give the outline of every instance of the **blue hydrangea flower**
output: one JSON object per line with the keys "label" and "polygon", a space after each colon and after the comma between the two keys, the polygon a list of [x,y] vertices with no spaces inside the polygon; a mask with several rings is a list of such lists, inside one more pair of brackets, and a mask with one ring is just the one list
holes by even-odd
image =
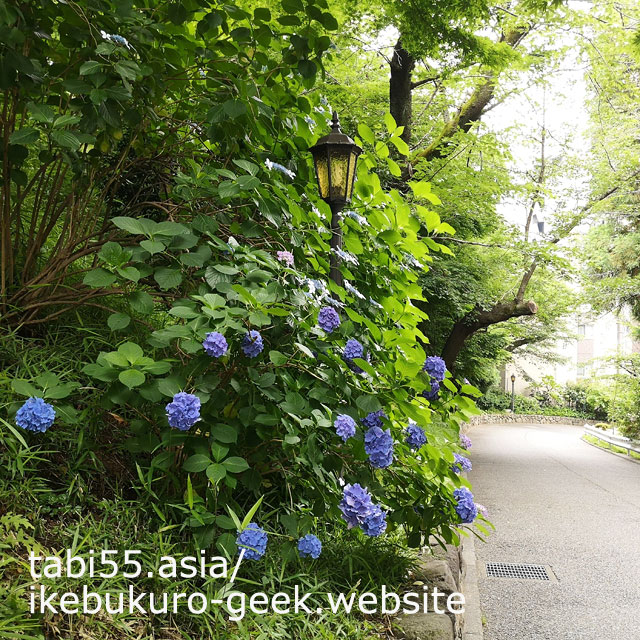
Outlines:
{"label": "blue hydrangea flower", "polygon": [[56,413],[54,407],[50,404],[46,403],[42,398],[30,397],[18,410],[15,417],[16,424],[23,429],[35,432],[45,432],[54,422]]}
{"label": "blue hydrangea flower", "polygon": [[446,365],[443,359],[437,356],[430,356],[427,357],[423,366],[423,370],[428,373],[431,378],[439,382],[444,381],[446,370]]}
{"label": "blue hydrangea flower", "polygon": [[363,358],[364,354],[364,348],[362,344],[356,339],[350,338],[347,342],[344,349],[343,354],[343,358],[348,361],[357,358]]}
{"label": "blue hydrangea flower", "polygon": [[225,355],[228,350],[228,345],[224,336],[220,333],[215,331],[207,333],[207,334],[202,344],[206,353],[212,357],[219,358]]}
{"label": "blue hydrangea flower", "polygon": [[427,442],[425,431],[414,422],[411,422],[405,431],[405,442],[409,445],[411,449],[418,450]]}
{"label": "blue hydrangea flower", "polygon": [[363,373],[363,370],[352,361],[356,358],[360,358],[370,361],[370,354],[364,354],[364,347],[358,340],[351,338],[346,343],[342,356],[350,369],[356,373]]}
{"label": "blue hydrangea flower", "polygon": [[438,381],[432,378],[431,383],[431,391],[424,391],[422,395],[428,400],[432,400],[436,399],[439,395],[440,389],[440,385]]}
{"label": "blue hydrangea flower", "polygon": [[478,511],[475,503],[474,502],[474,497],[470,490],[464,486],[454,491],[454,497],[457,502],[455,509],[462,522],[467,524],[472,523],[477,516]]}
{"label": "blue hydrangea flower", "polygon": [[386,512],[382,510],[379,505],[373,505],[371,513],[365,517],[361,527],[363,532],[368,536],[374,537],[378,537],[385,531],[387,526],[386,519]]}
{"label": "blue hydrangea flower", "polygon": [[375,426],[367,430],[364,440],[365,446],[365,451],[369,456],[370,464],[375,468],[385,468],[391,465],[393,458],[393,439],[388,428],[385,432],[379,427]]}
{"label": "blue hydrangea flower", "polygon": [[351,416],[344,414],[339,414],[334,422],[334,425],[337,435],[340,436],[345,443],[349,438],[354,436],[356,432],[356,424],[354,420]]}
{"label": "blue hydrangea flower", "polygon": [[301,558],[305,558],[309,557],[316,559],[320,556],[322,549],[322,543],[314,534],[308,534],[299,539],[297,547]]}
{"label": "blue hydrangea flower", "polygon": [[377,427],[382,427],[384,423],[383,422],[383,418],[388,418],[383,410],[379,410],[374,412],[370,412],[366,417],[362,419],[362,423],[368,428]]}
{"label": "blue hydrangea flower", "polygon": [[470,449],[472,446],[472,442],[470,438],[466,435],[464,434],[460,434],[459,443],[462,448],[466,450]]}
{"label": "blue hydrangea flower", "polygon": [[265,554],[268,539],[265,531],[256,524],[252,522],[238,534],[236,541],[239,553],[241,549],[245,549],[244,557],[250,560],[259,560]]}
{"label": "blue hydrangea flower", "polygon": [[330,333],[339,327],[341,323],[339,315],[333,307],[326,306],[321,308],[318,314],[318,324],[326,333]]}
{"label": "blue hydrangea flower", "polygon": [[452,471],[458,474],[462,472],[468,472],[472,470],[472,464],[470,460],[464,456],[454,452],[454,462],[451,467]]}
{"label": "blue hydrangea flower", "polygon": [[260,334],[257,330],[251,330],[246,333],[242,342],[242,349],[246,356],[251,357],[251,358],[256,357],[261,353],[264,347],[263,340]]}
{"label": "blue hydrangea flower", "polygon": [[172,402],[166,405],[166,409],[169,425],[182,431],[186,431],[197,422],[201,419],[200,414],[201,401],[197,396],[184,392],[180,392],[174,395]]}
{"label": "blue hydrangea flower", "polygon": [[339,505],[343,518],[346,522],[349,529],[360,526],[364,521],[374,510],[374,505],[368,490],[357,483],[353,484],[347,484],[344,488],[343,493],[343,497]]}

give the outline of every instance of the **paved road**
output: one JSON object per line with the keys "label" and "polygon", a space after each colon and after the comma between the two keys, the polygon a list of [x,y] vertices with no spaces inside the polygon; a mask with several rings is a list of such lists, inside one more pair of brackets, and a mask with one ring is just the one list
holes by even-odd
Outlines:
{"label": "paved road", "polygon": [[[470,475],[476,500],[487,507],[497,531],[484,543],[476,541],[480,579],[481,605],[486,619],[485,640],[639,640],[640,634],[640,464],[607,453],[581,441],[579,427],[552,425],[482,425],[471,429],[473,470]],[[551,565],[559,582],[484,577],[485,562],[507,562]]]}

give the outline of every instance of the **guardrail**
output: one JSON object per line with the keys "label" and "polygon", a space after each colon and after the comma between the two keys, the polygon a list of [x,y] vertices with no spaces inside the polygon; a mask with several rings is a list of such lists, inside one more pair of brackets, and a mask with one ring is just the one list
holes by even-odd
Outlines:
{"label": "guardrail", "polygon": [[613,435],[601,430],[593,428],[589,425],[585,424],[584,429],[585,434],[595,437],[600,440],[609,444],[625,449],[628,453],[632,451],[635,453],[640,454],[640,443],[633,441],[626,437]]}

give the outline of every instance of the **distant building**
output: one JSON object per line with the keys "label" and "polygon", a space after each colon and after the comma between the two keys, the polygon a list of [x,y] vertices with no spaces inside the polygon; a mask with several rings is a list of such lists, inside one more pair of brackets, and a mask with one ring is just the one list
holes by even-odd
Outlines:
{"label": "distant building", "polygon": [[570,330],[578,337],[560,342],[555,347],[554,351],[561,361],[544,363],[540,359],[519,355],[503,369],[501,384],[505,391],[511,392],[511,375],[516,374],[515,389],[516,393],[529,395],[533,383],[540,382],[544,376],[552,376],[558,384],[574,383],[582,379],[610,375],[618,373],[614,364],[606,360],[612,356],[629,354],[640,352],[640,342],[633,339],[631,330],[633,323],[628,313],[622,312],[618,314],[608,313],[595,318],[584,311],[575,316],[574,322],[570,323]]}

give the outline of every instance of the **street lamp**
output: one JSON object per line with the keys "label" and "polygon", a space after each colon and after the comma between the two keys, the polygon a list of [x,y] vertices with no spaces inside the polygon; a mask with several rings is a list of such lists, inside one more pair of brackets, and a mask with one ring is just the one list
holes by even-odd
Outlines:
{"label": "street lamp", "polygon": [[515,391],[515,382],[516,378],[515,374],[512,374],[511,377],[512,388],[511,399],[511,412],[514,413],[514,409]]}
{"label": "street lamp", "polygon": [[340,260],[337,252],[342,246],[342,234],[340,224],[340,213],[346,204],[350,202],[352,194],[356,171],[357,160],[362,150],[352,139],[341,131],[337,113],[333,111],[331,133],[319,139],[315,145],[310,148],[313,158],[320,197],[329,204],[332,213],[331,224],[331,232],[330,279],[342,286],[342,278],[339,270]]}

